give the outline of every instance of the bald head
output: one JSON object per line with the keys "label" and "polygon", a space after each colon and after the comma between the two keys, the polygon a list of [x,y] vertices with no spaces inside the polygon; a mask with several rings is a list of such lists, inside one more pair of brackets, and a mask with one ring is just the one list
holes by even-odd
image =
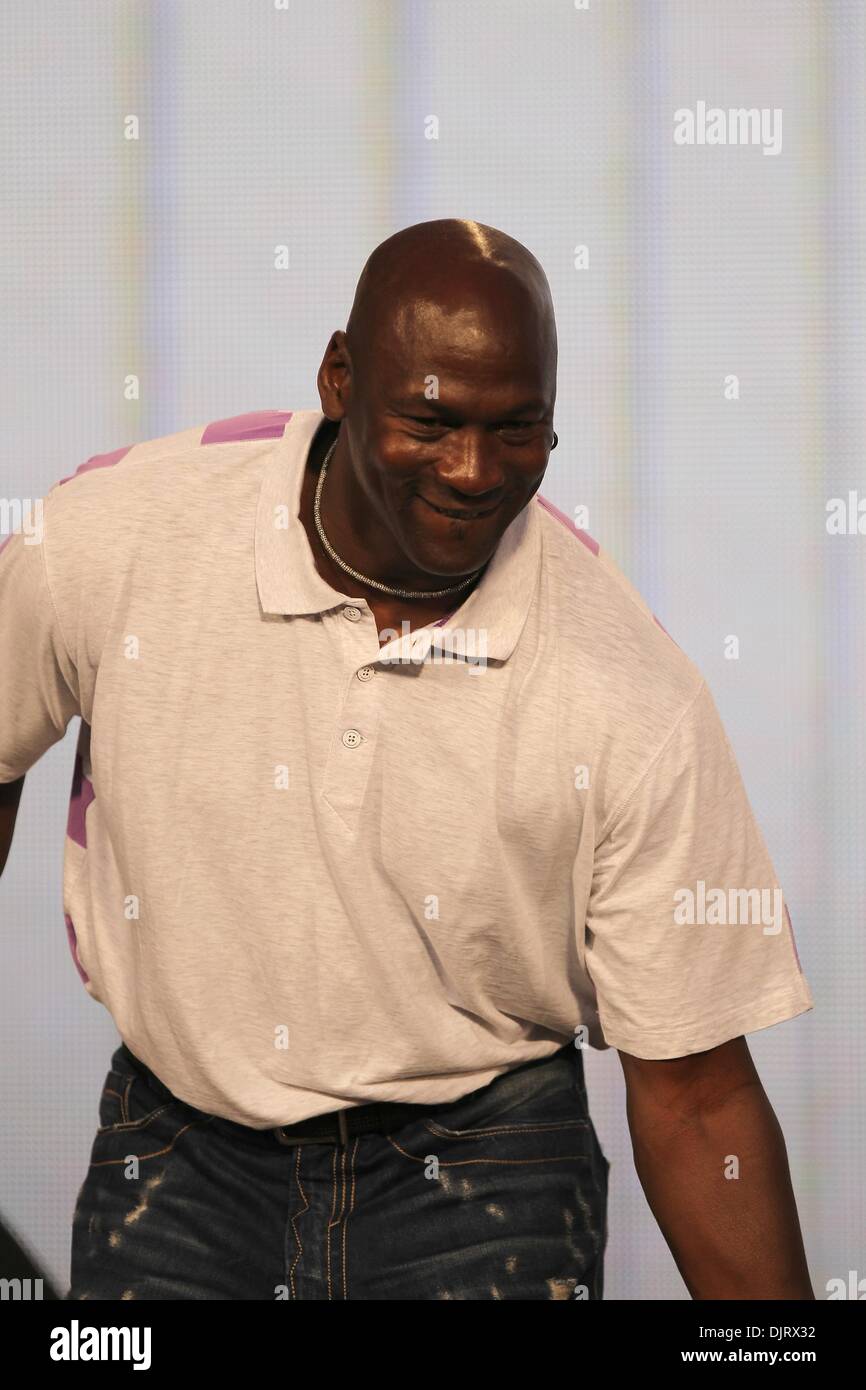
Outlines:
{"label": "bald head", "polygon": [[374,249],[361,272],[346,330],[346,341],[357,370],[376,345],[393,332],[402,340],[410,328],[412,319],[459,315],[466,307],[481,300],[498,301],[508,315],[516,310],[543,357],[556,368],[556,331],[552,297],[544,269],[524,245],[500,230],[474,221],[451,218],[418,223],[397,232]]}

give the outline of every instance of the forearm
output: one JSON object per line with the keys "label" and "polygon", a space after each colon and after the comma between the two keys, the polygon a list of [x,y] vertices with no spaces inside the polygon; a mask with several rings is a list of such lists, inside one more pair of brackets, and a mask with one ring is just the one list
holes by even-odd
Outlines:
{"label": "forearm", "polygon": [[0,875],[3,872],[11,843],[24,781],[24,776],[11,783],[0,783]]}
{"label": "forearm", "polygon": [[693,1299],[813,1299],[782,1131],[762,1086],[758,1082],[740,1087],[714,1105],[679,1116],[650,1107],[629,1115],[635,1164],[645,1195]]}

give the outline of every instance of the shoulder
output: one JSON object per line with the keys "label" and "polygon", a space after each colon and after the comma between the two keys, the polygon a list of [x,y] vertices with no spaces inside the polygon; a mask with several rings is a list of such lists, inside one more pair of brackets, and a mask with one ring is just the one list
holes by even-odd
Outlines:
{"label": "shoulder", "polygon": [[665,719],[672,709],[681,710],[692,700],[703,680],[701,672],[671,636],[639,590],[597,540],[579,528],[545,497],[535,496],[540,519],[546,603],[561,645],[578,661],[592,682],[603,686],[609,694],[631,692],[635,701],[647,700]]}
{"label": "shoulder", "polygon": [[45,498],[49,551],[56,560],[67,553],[80,555],[82,545],[92,551],[112,537],[127,544],[136,531],[148,532],[155,524],[165,531],[191,502],[225,508],[233,488],[242,493],[255,487],[293,412],[270,410],[254,412],[194,426],[177,432],[126,445],[90,457],[51,487]]}
{"label": "shoulder", "polygon": [[92,456],[51,488],[52,497],[63,489],[64,502],[69,506],[82,497],[109,496],[109,491],[165,480],[166,470],[175,469],[178,475],[194,471],[200,466],[206,469],[218,469],[222,461],[242,461],[268,455],[283,434],[293,412],[267,409],[194,426],[181,431],[122,446],[114,450]]}
{"label": "shoulder", "polygon": [[[652,764],[677,728],[684,728],[707,686],[701,671],[664,628],[643,596],[601,545],[545,499],[537,498],[542,530],[542,584],[538,640],[550,649],[550,660],[555,664],[560,714],[574,738],[576,730],[593,764],[599,823],[604,823]],[[706,732],[701,724],[694,736],[699,740]]]}
{"label": "shoulder", "polygon": [[145,440],[92,456],[51,487],[43,500],[43,555],[50,591],[68,631],[86,630],[101,633],[127,576],[195,563],[203,536],[237,532],[240,518],[254,515],[263,474],[293,412],[254,412]]}

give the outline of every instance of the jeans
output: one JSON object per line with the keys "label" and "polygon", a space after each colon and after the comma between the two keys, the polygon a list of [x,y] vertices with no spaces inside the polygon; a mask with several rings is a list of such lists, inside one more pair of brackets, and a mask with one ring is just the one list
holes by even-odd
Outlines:
{"label": "jeans", "polygon": [[73,1219],[70,1299],[328,1300],[602,1299],[609,1166],[589,1117],[581,1051],[569,1043],[551,1057],[519,1066],[456,1101],[430,1107],[386,1134],[349,1135],[347,1143],[312,1142],[280,1144],[271,1130],[257,1130],[207,1114],[178,1099],[121,1044],[112,1057],[99,1105],[99,1125]]}

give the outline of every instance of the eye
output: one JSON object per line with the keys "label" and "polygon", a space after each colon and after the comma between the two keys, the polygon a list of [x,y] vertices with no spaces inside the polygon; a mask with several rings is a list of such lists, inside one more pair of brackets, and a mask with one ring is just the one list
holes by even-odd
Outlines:
{"label": "eye", "polygon": [[407,416],[405,418],[422,427],[435,428],[442,428],[442,422],[432,417],[413,417]]}
{"label": "eye", "polygon": [[497,427],[505,431],[523,433],[538,427],[538,422],[532,421],[508,421]]}

